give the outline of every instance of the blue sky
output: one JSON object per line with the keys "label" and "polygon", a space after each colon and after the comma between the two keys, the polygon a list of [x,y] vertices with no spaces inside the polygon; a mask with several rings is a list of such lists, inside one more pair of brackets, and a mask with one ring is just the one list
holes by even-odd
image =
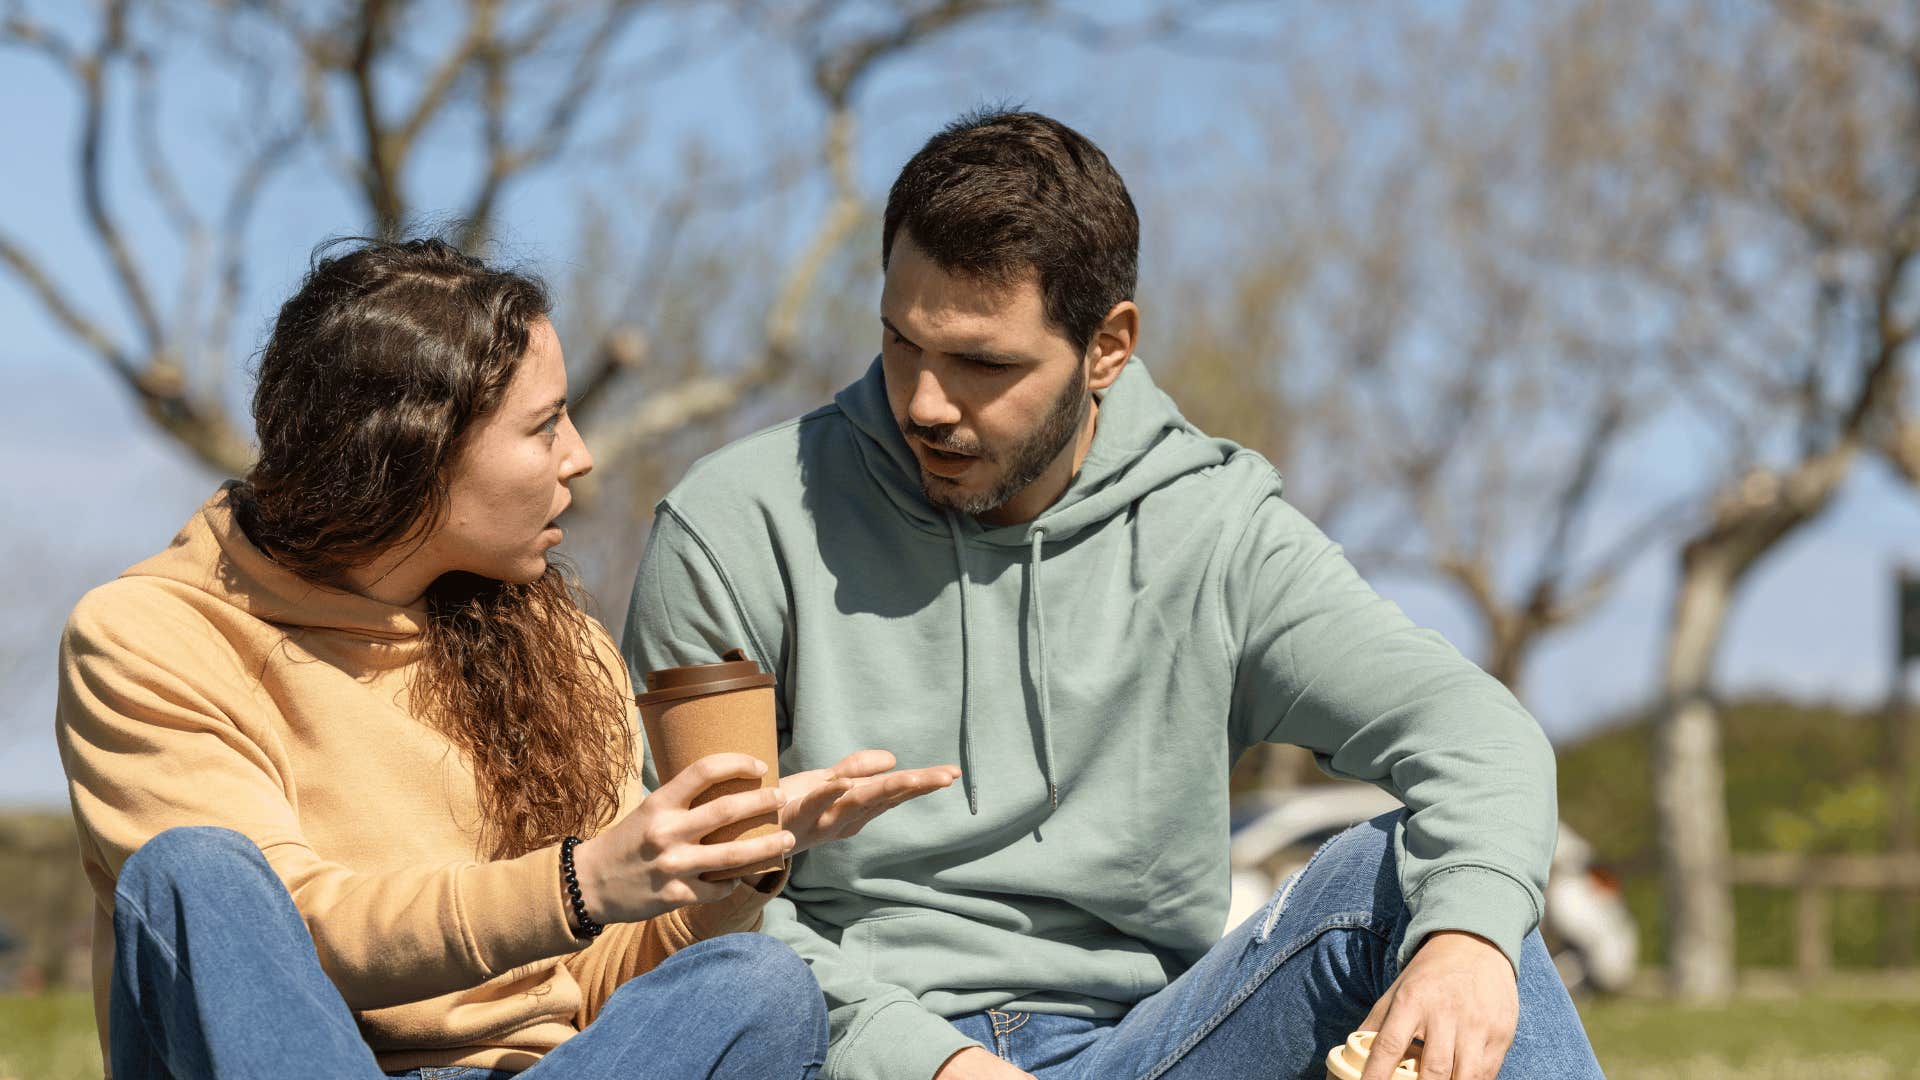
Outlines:
{"label": "blue sky", "polygon": [[[55,642],[66,611],[85,590],[162,546],[219,480],[150,428],[115,381],[58,330],[9,276],[0,276],[0,458],[11,466],[0,474],[0,552],[14,573],[0,647],[0,803],[58,803],[64,794],[51,738]],[[1093,52],[1058,38],[987,25],[882,69],[862,93],[859,177],[867,194],[878,200],[896,167],[931,130],[958,110],[1010,99],[1059,116],[1104,145],[1133,185],[1146,217],[1143,275],[1151,282],[1157,262],[1205,260],[1210,237],[1230,235],[1238,223],[1208,201],[1235,169],[1245,169],[1262,121],[1285,102],[1280,82],[1266,65],[1147,45]],[[1719,670],[1722,689],[1871,703],[1886,693],[1891,669],[1893,572],[1903,560],[1920,566],[1920,501],[1871,463],[1857,470],[1831,512],[1768,558],[1737,603]],[[74,96],[39,59],[0,51],[0,99],[16,105],[0,117],[0,175],[7,179],[0,225],[43,254],[52,270],[105,315],[116,311],[99,256],[87,243],[68,167]],[[735,156],[820,121],[806,100],[797,66],[770,43],[747,32],[716,40],[649,95],[645,150],[631,165],[633,184],[670,183],[677,148],[696,135]],[[1648,551],[1598,616],[1547,643],[1528,674],[1527,700],[1551,735],[1563,741],[1647,699],[1655,680],[1672,582],[1672,552]],[[249,237],[254,279],[239,323],[247,349],[321,237],[365,228],[352,204],[327,178],[306,172],[276,185]],[[579,193],[567,177],[548,177],[519,191],[502,214],[508,248],[561,282],[572,257]],[[229,110],[228,87],[198,81],[189,64],[165,84],[181,106],[161,128],[192,181],[217,180],[218,126],[200,122],[191,102]],[[1641,446],[1617,469],[1615,516],[1627,512],[1636,485],[1656,487],[1688,474],[1692,453],[1682,438],[1660,437]],[[1445,592],[1413,581],[1378,579],[1381,590],[1474,655],[1478,648],[1463,612]],[[129,230],[144,251],[165,253],[169,244],[151,209],[128,214]],[[801,191],[788,236],[767,236],[768,248],[789,247],[804,230],[809,194]],[[1223,20],[1223,33],[1248,37],[1273,25],[1256,13]],[[844,342],[846,379],[862,370],[873,342]],[[1304,24],[1292,44],[1311,51],[1338,34]],[[459,171],[450,160],[428,163],[423,189]],[[717,311],[711,317],[758,322],[759,311]]]}

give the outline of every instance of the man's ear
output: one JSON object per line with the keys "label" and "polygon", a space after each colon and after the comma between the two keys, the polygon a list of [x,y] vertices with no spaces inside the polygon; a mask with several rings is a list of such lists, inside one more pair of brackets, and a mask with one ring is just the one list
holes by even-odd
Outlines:
{"label": "man's ear", "polygon": [[1114,305],[1096,329],[1088,348],[1090,362],[1089,385],[1092,390],[1105,390],[1116,380],[1131,356],[1138,338],[1140,311],[1132,300],[1124,300]]}

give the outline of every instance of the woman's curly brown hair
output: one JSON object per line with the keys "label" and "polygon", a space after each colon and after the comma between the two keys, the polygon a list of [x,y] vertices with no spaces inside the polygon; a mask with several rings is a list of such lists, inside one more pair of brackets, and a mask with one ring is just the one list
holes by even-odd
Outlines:
{"label": "woman's curly brown hair", "polygon": [[[260,359],[253,411],[260,451],[257,463],[229,495],[237,522],[255,544],[301,576],[329,586],[399,544],[418,543],[442,521],[449,503],[449,476],[469,430],[498,406],[529,345],[531,330],[551,309],[544,285],[529,276],[495,269],[435,238],[403,242],[339,241],[322,248],[298,292],[282,307]],[[571,570],[556,559],[536,582],[515,585],[460,572],[445,575],[428,589],[424,657],[409,691],[417,713],[440,726],[474,768],[482,814],[479,848],[494,857],[514,857],[574,834],[589,835],[611,822],[636,761],[623,686],[593,645],[597,632]]]}

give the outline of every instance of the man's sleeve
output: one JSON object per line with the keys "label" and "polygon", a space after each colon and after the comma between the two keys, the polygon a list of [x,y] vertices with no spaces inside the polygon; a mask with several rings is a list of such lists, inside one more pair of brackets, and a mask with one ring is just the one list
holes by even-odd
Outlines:
{"label": "man's sleeve", "polygon": [[1436,633],[1416,627],[1395,605],[1376,594],[1321,531],[1279,497],[1277,476],[1272,490],[1259,500],[1222,576],[1229,639],[1240,646],[1231,720],[1237,746],[1272,740],[1306,746],[1329,774],[1373,783],[1399,798],[1411,812],[1396,838],[1400,882],[1412,919],[1399,959],[1404,964],[1429,933],[1444,930],[1468,931],[1492,941],[1517,967],[1522,938],[1538,924],[1557,832],[1554,755],[1538,725],[1505,687],[1467,660]]}
{"label": "man's sleeve", "polygon": [[[768,669],[779,670],[766,648],[784,617],[772,611],[749,618],[721,567],[693,527],[667,503],[661,504],[637,575],[624,633],[623,651],[637,686],[647,670],[715,661],[728,648],[741,647]],[[955,1052],[977,1043],[925,1008],[906,989],[875,980],[843,958],[837,943],[812,926],[786,897],[776,897],[765,909],[762,929],[793,948],[808,964],[823,990],[829,1010],[831,1040],[824,1080],[926,1080]],[[656,780],[649,757],[645,781],[651,790]],[[803,852],[796,860],[796,874],[807,856]]]}

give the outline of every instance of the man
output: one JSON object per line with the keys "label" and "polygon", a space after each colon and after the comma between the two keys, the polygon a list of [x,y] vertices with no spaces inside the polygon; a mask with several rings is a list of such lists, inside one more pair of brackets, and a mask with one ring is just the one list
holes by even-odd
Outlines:
{"label": "man", "polygon": [[[738,644],[778,674],[783,772],[827,769],[852,747],[885,746],[916,769],[854,788],[847,800],[894,800],[961,773],[957,789],[906,803],[851,840],[800,858],[765,927],[805,956],[827,995],[833,1032],[825,1076],[855,1080],[1315,1076],[1328,1049],[1362,1026],[1382,1031],[1364,1080],[1382,1080],[1417,1037],[1430,1077],[1536,1076],[1599,1076],[1578,1020],[1534,932],[1555,834],[1553,757],[1537,726],[1505,690],[1362,583],[1329,540],[1282,500],[1278,474],[1258,455],[1195,430],[1132,357],[1141,322],[1134,292],[1138,226],[1130,196],[1102,152],[1072,129],[1032,113],[983,113],[951,124],[908,162],[889,194],[883,233],[882,355],[828,407],[730,446],[697,464],[660,506],[629,614],[625,646],[634,671],[709,660]],[[1338,837],[1258,915],[1220,940],[1228,899],[1227,775],[1238,754],[1261,740],[1306,745],[1330,773],[1380,784],[1409,809]]]}

